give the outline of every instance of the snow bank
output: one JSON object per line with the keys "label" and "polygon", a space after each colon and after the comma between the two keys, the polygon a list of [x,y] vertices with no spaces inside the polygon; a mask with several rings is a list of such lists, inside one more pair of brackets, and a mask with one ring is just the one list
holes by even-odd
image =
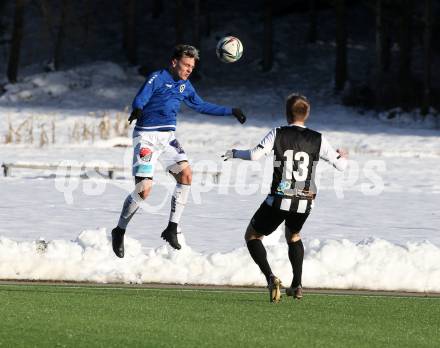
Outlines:
{"label": "snow bank", "polygon": [[[175,251],[166,246],[144,252],[140,243],[134,239],[126,236],[126,255],[124,259],[119,259],[112,253],[110,238],[104,229],[83,231],[75,241],[55,240],[47,243],[41,242],[15,241],[2,237],[0,241],[0,279],[66,280],[102,282],[146,283],[150,282],[231,285],[264,285],[263,277],[255,264],[251,261],[246,248],[242,247],[225,253],[200,253],[193,250],[182,240],[184,247],[179,251]],[[346,240],[328,240],[322,241],[314,239],[305,243],[305,257],[303,283],[305,287],[348,289],[395,290],[426,292],[440,292],[440,248],[428,242],[409,243],[404,246],[400,246],[381,239],[372,239],[357,244]],[[266,243],[269,258],[274,272],[280,276],[284,284],[289,284],[291,280],[291,270],[287,255],[287,249],[285,244],[273,237]]]}
{"label": "snow bank", "polygon": [[53,98],[58,99],[62,97],[66,99],[72,98],[71,91],[80,91],[80,93],[89,93],[93,97],[100,96],[108,98],[117,98],[121,82],[126,82],[127,76],[121,66],[111,62],[97,62],[92,64],[88,64],[64,71],[41,73],[25,77],[21,82],[13,84],[6,84],[5,87],[6,92],[0,98],[0,102],[12,102],[17,103],[32,100],[48,101]]}
{"label": "snow bank", "polygon": [[379,119],[385,122],[394,126],[398,126],[402,127],[409,126],[413,128],[440,129],[440,114],[438,111],[431,107],[427,115],[422,114],[420,109],[415,109],[411,111],[407,112],[404,111],[400,108],[396,108],[382,112],[378,114]]}

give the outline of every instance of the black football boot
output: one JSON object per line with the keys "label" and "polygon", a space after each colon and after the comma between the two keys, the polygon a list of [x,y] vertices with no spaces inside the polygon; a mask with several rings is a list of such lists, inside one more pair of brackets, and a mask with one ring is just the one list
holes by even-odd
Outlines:
{"label": "black football boot", "polygon": [[123,229],[117,226],[113,229],[111,234],[112,236],[112,245],[114,253],[120,258],[124,258],[124,239],[125,229]]}
{"label": "black football boot", "polygon": [[162,232],[161,237],[166,241],[175,249],[180,250],[181,246],[178,241],[177,234],[177,224],[173,222],[169,222],[169,223],[166,229]]}

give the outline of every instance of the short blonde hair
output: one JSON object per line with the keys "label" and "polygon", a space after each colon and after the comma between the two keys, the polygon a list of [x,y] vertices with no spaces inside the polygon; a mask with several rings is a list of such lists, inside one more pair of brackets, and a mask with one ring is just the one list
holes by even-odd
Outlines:
{"label": "short blonde hair", "polygon": [[305,119],[308,115],[310,110],[310,103],[306,97],[297,93],[292,93],[287,97],[286,102],[286,115],[289,120],[293,120],[297,119],[301,120]]}
{"label": "short blonde hair", "polygon": [[172,59],[176,59],[178,60],[184,57],[194,58],[197,62],[200,58],[199,56],[199,52],[194,46],[188,45],[180,44],[176,46],[175,45],[174,51],[172,57]]}

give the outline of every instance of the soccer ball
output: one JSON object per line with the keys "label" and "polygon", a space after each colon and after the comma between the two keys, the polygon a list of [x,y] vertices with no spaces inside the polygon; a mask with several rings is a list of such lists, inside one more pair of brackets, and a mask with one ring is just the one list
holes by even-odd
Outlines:
{"label": "soccer ball", "polygon": [[223,62],[227,63],[231,63],[235,62],[241,58],[243,51],[243,46],[241,42],[238,38],[231,36],[221,38],[217,44],[216,53],[219,59]]}

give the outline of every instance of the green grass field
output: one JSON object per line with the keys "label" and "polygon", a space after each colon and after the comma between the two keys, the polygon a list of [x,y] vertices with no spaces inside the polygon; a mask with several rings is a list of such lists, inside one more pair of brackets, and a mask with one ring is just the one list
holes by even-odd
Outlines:
{"label": "green grass field", "polygon": [[57,346],[76,347],[80,346],[119,347],[131,346],[146,347],[195,347],[199,346],[220,347],[267,347],[440,347],[440,298],[419,298],[305,294],[304,300],[296,301],[284,296],[280,304],[270,304],[266,293],[254,292],[129,288],[112,288],[77,286],[37,285],[0,285],[0,347],[53,347]]}

